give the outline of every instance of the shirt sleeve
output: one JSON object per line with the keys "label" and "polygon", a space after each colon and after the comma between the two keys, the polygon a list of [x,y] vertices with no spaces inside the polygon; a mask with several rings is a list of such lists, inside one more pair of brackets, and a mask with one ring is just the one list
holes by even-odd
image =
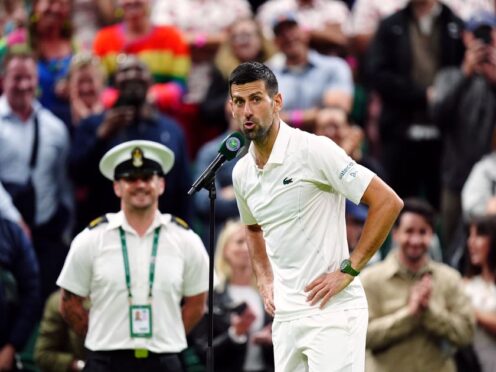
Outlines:
{"label": "shirt sleeve", "polygon": [[233,170],[233,187],[240,216],[241,222],[246,225],[253,225],[258,223],[253,216],[246,202],[242,188],[241,182],[242,176],[241,177],[242,169],[242,160],[238,161],[238,162]]}
{"label": "shirt sleeve", "polygon": [[311,169],[316,182],[331,186],[333,191],[341,194],[356,204],[359,204],[364,193],[375,174],[368,169],[358,164],[351,158],[339,146],[326,137],[310,135],[307,151],[307,160],[309,169]]}
{"label": "shirt sleeve", "polygon": [[187,237],[188,241],[188,256],[184,258],[186,259],[185,274],[183,288],[183,294],[186,296],[193,296],[199,294],[208,290],[208,259],[207,252],[200,238],[197,234],[190,230],[188,232],[189,236]]}
{"label": "shirt sleeve", "polygon": [[11,197],[0,182],[0,215],[9,220],[14,222],[18,222],[22,220],[22,216],[14,205]]}
{"label": "shirt sleeve", "polygon": [[96,232],[93,230],[86,229],[73,240],[62,270],[57,281],[57,285],[79,296],[84,297],[88,296],[90,292],[92,273],[92,250],[97,244],[95,237]]}

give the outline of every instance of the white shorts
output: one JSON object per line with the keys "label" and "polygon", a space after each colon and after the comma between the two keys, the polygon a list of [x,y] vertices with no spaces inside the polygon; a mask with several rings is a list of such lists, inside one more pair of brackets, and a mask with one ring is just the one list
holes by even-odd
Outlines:
{"label": "white shorts", "polygon": [[306,317],[289,321],[274,321],[272,326],[275,362],[275,372],[364,372],[365,348],[368,319],[368,309],[349,309]]}

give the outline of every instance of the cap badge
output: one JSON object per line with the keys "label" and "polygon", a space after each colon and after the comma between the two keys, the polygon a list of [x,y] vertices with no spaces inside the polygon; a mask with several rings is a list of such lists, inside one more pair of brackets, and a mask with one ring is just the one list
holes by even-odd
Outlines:
{"label": "cap badge", "polygon": [[143,151],[138,147],[137,147],[132,150],[132,165],[139,168],[139,167],[143,166]]}

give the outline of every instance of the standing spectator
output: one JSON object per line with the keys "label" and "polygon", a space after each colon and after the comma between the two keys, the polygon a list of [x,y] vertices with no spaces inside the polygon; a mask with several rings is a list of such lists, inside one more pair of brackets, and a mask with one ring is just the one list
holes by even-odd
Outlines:
{"label": "standing spectator", "polygon": [[466,269],[464,286],[466,294],[470,299],[475,312],[477,324],[474,340],[474,349],[476,353],[483,372],[491,372],[496,370],[496,283],[496,217],[494,215],[474,218],[469,224],[469,236],[467,241],[468,253],[467,269]]}
{"label": "standing spectator", "polygon": [[[100,161],[99,168],[104,176],[113,181],[115,195],[119,197],[122,209],[117,213],[109,213],[93,222],[75,238],[57,283],[62,289],[61,313],[70,326],[80,337],[84,337],[88,354],[85,370],[92,371],[121,372],[150,371],[181,372],[179,353],[187,347],[186,336],[203,316],[208,285],[208,258],[200,237],[190,230],[185,222],[169,214],[161,214],[158,208],[158,198],[165,190],[164,176],[174,165],[174,155],[171,150],[156,142],[135,140],[123,143],[109,150]],[[88,295],[91,301],[89,312],[83,304]]]}
{"label": "standing spectator", "polygon": [[344,27],[350,14],[348,9],[342,1],[334,0],[268,0],[258,9],[257,19],[263,27],[265,35],[271,39],[274,35],[272,31],[274,20],[292,11],[300,26],[305,29],[308,34],[310,45],[312,48],[323,54],[331,54],[342,53],[346,50],[347,44],[347,38],[344,33]]}
{"label": "standing spectator", "polygon": [[369,51],[369,76],[371,84],[379,93],[383,104],[380,120],[380,135],[382,143],[382,162],[391,184],[401,197],[424,195],[435,208],[439,208],[440,184],[440,162],[442,146],[440,131],[429,115],[428,110],[429,93],[437,72],[444,67],[459,65],[463,58],[464,48],[461,39],[463,24],[450,9],[436,0],[412,1],[403,9],[382,21]]}
{"label": "standing spectator", "polygon": [[[215,372],[268,372],[274,370],[271,331],[271,317],[264,312],[263,302],[256,288],[255,281],[248,250],[243,224],[236,220],[231,220],[226,223],[220,235],[215,251],[215,267],[219,280],[214,296],[214,334]],[[192,332],[192,343],[205,360],[207,345],[207,318]]]}
{"label": "standing spectator", "polygon": [[104,73],[98,57],[94,56],[89,52],[80,52],[74,56],[71,62],[67,79],[67,86],[71,109],[71,126],[75,127],[79,125],[82,120],[92,115],[100,113],[104,110],[101,94],[103,89],[104,79]]}
{"label": "standing spectator", "polygon": [[228,121],[226,115],[225,107],[228,96],[228,79],[230,74],[235,67],[241,63],[251,61],[265,62],[276,53],[276,49],[272,42],[264,37],[259,26],[253,18],[242,18],[237,20],[229,27],[226,41],[221,44],[214,60],[214,67],[212,71],[210,85],[204,100],[200,103],[200,114],[204,121],[210,127],[214,126],[226,129]]}
{"label": "standing spectator", "polygon": [[70,20],[72,13],[72,0],[34,0],[31,15],[30,13],[29,33],[30,45],[36,56],[39,79],[40,99],[41,104],[64,122],[70,129],[70,106],[64,84],[69,68],[70,62],[73,55],[72,25]]}
{"label": "standing spectator", "polygon": [[105,70],[111,84],[113,85],[120,58],[124,58],[123,55],[136,55],[147,67],[152,75],[155,84],[153,97],[153,101],[164,111],[175,114],[179,109],[181,98],[185,90],[190,67],[190,55],[185,39],[179,30],[171,25],[157,26],[153,25],[150,20],[150,0],[118,0],[119,7],[123,10],[123,21],[117,24],[103,28],[96,34],[93,47],[94,53],[101,58]]}
{"label": "standing spectator", "polygon": [[60,312],[61,294],[59,290],[50,295],[45,305],[44,311],[35,345],[34,356],[37,366],[44,372],[81,371],[84,366],[85,353],[84,348],[84,339],[76,334],[65,321]]}
{"label": "standing spectator", "polygon": [[443,238],[445,247],[450,247],[457,227],[461,225],[461,190],[474,164],[484,155],[491,151],[492,135],[496,125],[496,39],[490,34],[495,34],[496,24],[496,15],[492,13],[477,13],[466,25],[467,29],[464,33],[464,42],[467,48],[462,66],[458,67],[451,67],[441,70],[435,81],[432,105],[433,117],[441,128],[443,135],[442,170],[442,196],[441,201]]}
{"label": "standing spectator", "polygon": [[174,152],[176,160],[173,169],[167,174],[166,179],[168,189],[166,198],[160,198],[160,206],[161,210],[175,214],[188,221],[191,219],[192,203],[186,192],[191,185],[191,177],[184,136],[182,131],[178,124],[169,117],[159,113],[145,100],[151,83],[151,77],[146,65],[133,55],[123,58],[118,67],[115,79],[119,98],[116,105],[100,114],[90,116],[81,122],[76,129],[71,154],[71,173],[77,185],[86,188],[87,199],[79,203],[79,216],[83,219],[78,222],[78,230],[85,226],[93,219],[104,213],[117,211],[119,207],[118,202],[113,196],[113,189],[97,170],[98,163],[103,154],[111,148],[128,140],[137,139],[144,139],[164,144]]}
{"label": "standing spectator", "polygon": [[69,136],[64,124],[35,99],[38,78],[35,59],[30,53],[9,54],[5,61],[4,84],[5,93],[0,99],[0,214],[20,224],[31,237],[39,261],[43,300],[55,290],[55,280],[63,264],[67,251],[67,246],[63,240],[67,233],[73,204],[71,188],[66,172],[69,148]]}
{"label": "standing spectator", "polygon": [[41,300],[39,270],[34,250],[29,240],[17,224],[0,217],[0,371],[16,371],[21,369],[15,355],[22,350],[32,333],[39,318],[41,305]]}
{"label": "standing spectator", "polygon": [[350,69],[344,60],[337,57],[324,56],[309,48],[309,42],[308,35],[304,30],[293,13],[287,13],[286,15],[278,17],[274,22],[275,43],[281,52],[277,54],[267,62],[274,72],[278,80],[281,92],[285,97],[284,110],[281,114],[281,118],[291,126],[309,129],[313,128],[318,111],[325,106],[335,106],[342,107],[346,112],[350,112],[353,96],[353,83]]}
{"label": "standing spectator", "polygon": [[400,365],[401,371],[432,371],[447,372],[456,370],[452,355],[456,349],[471,342],[474,330],[474,320],[469,300],[463,291],[462,281],[458,272],[444,264],[433,261],[429,258],[428,251],[434,233],[434,211],[430,205],[420,199],[407,199],[393,229],[393,239],[398,248],[391,251],[385,260],[364,270],[361,276],[369,306],[369,324],[367,334],[367,347],[371,352],[367,367],[367,371],[397,371]]}

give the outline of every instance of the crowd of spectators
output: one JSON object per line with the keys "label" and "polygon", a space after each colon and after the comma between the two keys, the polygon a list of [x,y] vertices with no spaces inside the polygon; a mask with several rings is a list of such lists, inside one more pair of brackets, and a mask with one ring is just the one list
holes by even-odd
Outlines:
{"label": "crowd of spectators", "polygon": [[[163,143],[175,153],[175,166],[166,177],[167,198],[160,201],[160,210],[185,219],[209,246],[209,201],[205,189],[190,198],[186,194],[192,182],[215,157],[223,139],[236,129],[229,107],[228,76],[239,63],[253,60],[265,63],[275,72],[284,101],[282,120],[294,127],[331,138],[354,160],[381,176],[403,198],[413,198],[412,209],[401,214],[393,233],[364,272],[364,285],[371,305],[367,370],[394,370],[406,355],[423,370],[453,370],[455,365],[496,372],[496,245],[496,104],[496,4],[490,0],[60,0],[4,0],[0,2],[0,348],[0,370],[77,371],[84,363],[83,341],[67,328],[58,311],[58,294],[55,284],[72,238],[97,217],[120,208],[110,185],[98,172],[98,161],[107,150],[128,140],[143,139]],[[239,233],[238,214],[232,186],[233,160],[222,167],[217,178],[216,235],[224,234],[218,242],[217,270],[222,279],[216,293],[218,304],[217,348],[225,371],[271,371],[269,321],[252,286],[252,275]],[[357,243],[367,209],[347,203],[349,249]],[[205,328],[202,322],[192,335],[190,352],[198,355],[200,365],[205,359]],[[415,244],[426,251],[424,265],[419,268],[410,262],[408,252]]]}

